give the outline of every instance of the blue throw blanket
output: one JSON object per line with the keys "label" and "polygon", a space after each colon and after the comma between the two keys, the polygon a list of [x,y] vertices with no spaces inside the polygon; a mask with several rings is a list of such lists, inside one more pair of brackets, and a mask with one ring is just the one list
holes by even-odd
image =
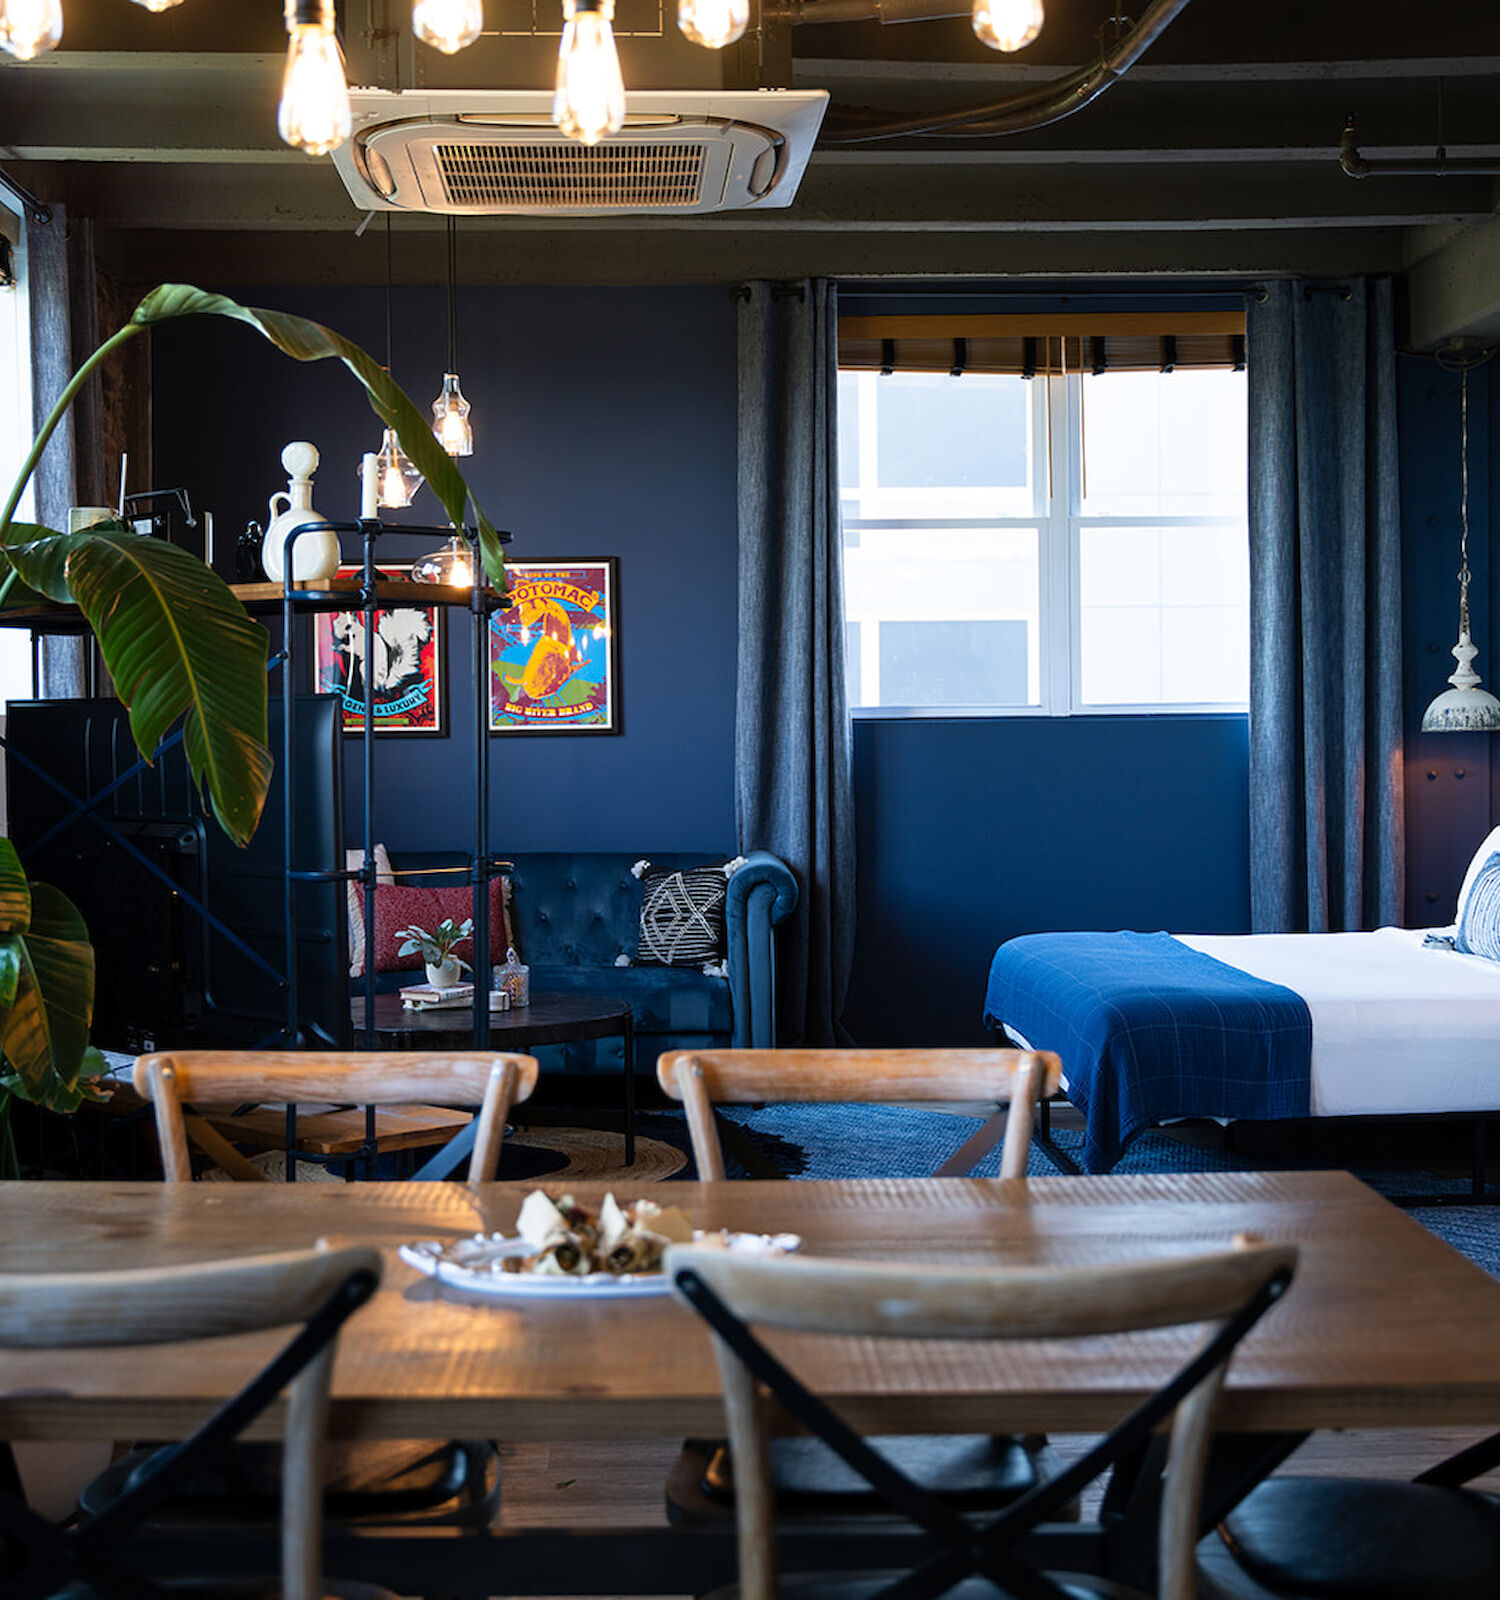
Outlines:
{"label": "blue throw blanket", "polygon": [[1309,1115],[1311,1018],[1301,996],[1193,950],[1165,933],[1041,933],[1016,938],[1001,946],[993,959],[985,1003],[986,1026],[1008,1025],[1034,1048],[1054,1051],[1061,1057],[1069,1099],[1087,1118],[1083,1161],[1090,1172],[1108,1171],[1133,1136],[1150,1125],[1180,1117],[1275,1119]]}

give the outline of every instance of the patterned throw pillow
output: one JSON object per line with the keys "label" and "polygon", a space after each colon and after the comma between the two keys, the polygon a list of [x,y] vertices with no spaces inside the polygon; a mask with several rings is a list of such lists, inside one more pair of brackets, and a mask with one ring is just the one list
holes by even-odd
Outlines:
{"label": "patterned throw pillow", "polygon": [[1488,859],[1474,879],[1462,908],[1462,918],[1458,926],[1457,949],[1500,962],[1500,851]]}
{"label": "patterned throw pillow", "polygon": [[[363,884],[350,879],[346,884],[349,929],[350,977],[358,977],[364,974],[365,942],[365,928],[363,910]],[[382,843],[375,843],[372,852],[376,867],[378,885],[395,886],[395,879],[386,846]],[[363,868],[364,852],[363,847],[346,851],[346,866],[356,870]]]}
{"label": "patterned throw pillow", "polygon": [[738,862],[671,871],[653,871],[649,862],[640,862],[631,870],[643,880],[644,894],[640,917],[637,962],[672,967],[698,967],[723,961],[727,954],[725,908],[728,880]]}
{"label": "patterned throw pillow", "polygon": [[[381,972],[422,969],[423,961],[419,950],[405,956],[398,954],[400,930],[414,923],[431,933],[446,917],[460,923],[474,913],[473,889],[470,885],[436,888],[399,886],[377,888],[375,892],[373,949],[375,969]],[[496,876],[490,880],[490,945],[492,962],[497,965],[504,962],[506,948],[514,943],[509,914],[508,880]],[[468,963],[473,961],[473,937],[456,944],[455,953]]]}

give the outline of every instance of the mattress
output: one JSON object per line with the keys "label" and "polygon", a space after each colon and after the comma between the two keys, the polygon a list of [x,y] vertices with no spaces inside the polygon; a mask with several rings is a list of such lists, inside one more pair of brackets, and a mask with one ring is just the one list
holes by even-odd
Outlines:
{"label": "mattress", "polygon": [[1312,1018],[1311,1112],[1321,1117],[1500,1110],[1500,964],[1445,948],[1424,946],[1424,931],[1385,927],[1373,932],[1326,934],[1178,935],[1183,944],[1262,979],[1291,988],[1304,999]]}

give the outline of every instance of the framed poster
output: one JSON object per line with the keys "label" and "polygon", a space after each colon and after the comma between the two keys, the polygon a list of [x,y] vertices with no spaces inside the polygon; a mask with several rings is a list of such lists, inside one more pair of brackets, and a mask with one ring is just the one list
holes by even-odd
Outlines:
{"label": "framed poster", "polygon": [[491,615],[489,630],[490,731],[619,733],[621,724],[618,663],[617,558],[506,563],[509,608]]}
{"label": "framed poster", "polygon": [[[374,615],[374,646],[365,640],[364,615],[359,610],[317,614],[312,618],[314,687],[317,692],[339,694],[343,700],[343,731],[347,734],[361,733],[364,725],[364,675],[368,661],[373,690],[373,731],[378,734],[442,734],[446,731],[443,632],[443,608],[423,606],[378,608]],[[382,567],[377,576],[394,582],[409,575],[410,568]],[[359,577],[362,570],[357,564],[339,567],[337,578]]]}

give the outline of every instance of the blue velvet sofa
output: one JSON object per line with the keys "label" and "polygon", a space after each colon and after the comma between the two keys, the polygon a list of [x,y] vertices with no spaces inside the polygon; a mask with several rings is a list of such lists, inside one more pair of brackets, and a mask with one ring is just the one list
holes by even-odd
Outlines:
{"label": "blue velvet sofa", "polygon": [[[639,856],[614,853],[536,853],[511,856],[511,916],[520,958],[529,964],[532,992],[609,994],[630,1001],[634,1013],[636,1073],[650,1077],[662,1050],[715,1046],[771,1048],[775,1043],[776,929],[794,910],[799,890],[791,870],[774,854],[756,850],[729,879],[726,898],[727,976],[710,976],[697,968],[615,964],[620,956],[636,957],[643,886],[630,869]],[[544,1072],[619,1073],[622,1040],[606,1039],[537,1049]],[[407,870],[453,864],[455,857],[392,851],[392,861],[405,883]],[[701,853],[648,853],[654,871],[700,866],[713,857]],[[377,988],[388,991],[415,980],[411,972],[377,974]],[[494,963],[504,961],[504,950],[495,949]]]}

